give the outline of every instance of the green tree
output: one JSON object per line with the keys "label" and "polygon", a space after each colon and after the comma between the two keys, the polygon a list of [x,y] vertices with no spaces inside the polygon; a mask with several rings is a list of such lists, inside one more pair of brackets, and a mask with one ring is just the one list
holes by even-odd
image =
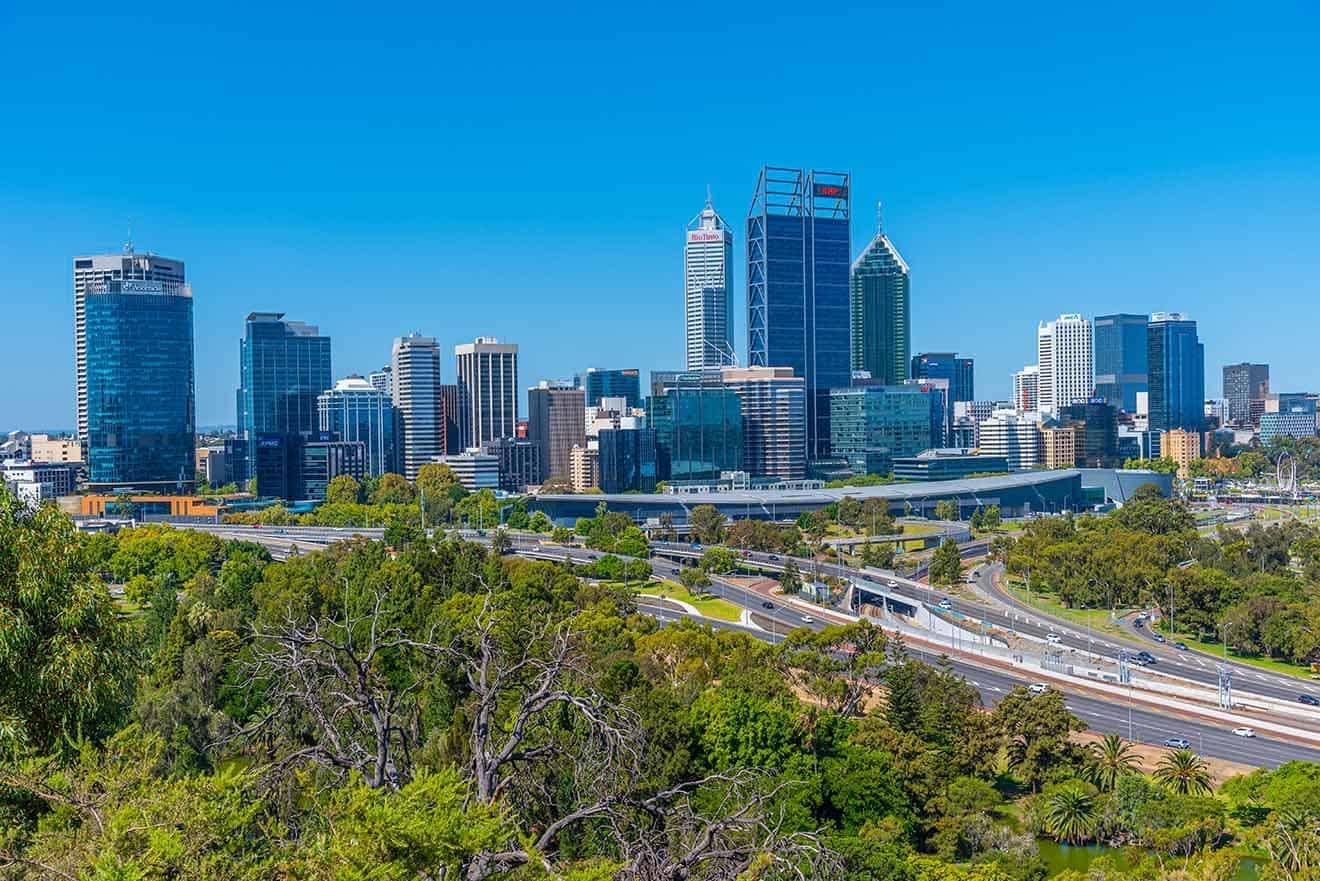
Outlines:
{"label": "green tree", "polygon": [[1087,764],[1087,776],[1101,791],[1112,792],[1119,778],[1138,770],[1135,755],[1130,745],[1114,734],[1106,734],[1099,744],[1092,744]]}
{"label": "green tree", "polygon": [[420,466],[415,483],[418,491],[430,503],[448,497],[449,490],[460,483],[451,466],[442,463],[428,463]]}
{"label": "green tree", "polygon": [[693,508],[689,516],[689,524],[691,528],[693,537],[698,543],[709,544],[717,544],[722,540],[725,526],[725,517],[712,505],[699,505]]}
{"label": "green tree", "polygon": [[385,473],[376,480],[376,487],[370,498],[371,505],[399,504],[411,504],[415,498],[415,493],[412,485],[401,475],[393,473]]}
{"label": "green tree", "polygon": [[1058,841],[1073,844],[1081,844],[1094,837],[1098,819],[1098,809],[1094,792],[1080,782],[1075,781],[1061,786],[1046,796],[1044,816],[1049,834]]}
{"label": "green tree", "polygon": [[864,566],[883,569],[892,569],[896,558],[895,545],[891,542],[874,543],[868,542],[862,547],[861,558]]}
{"label": "green tree", "polygon": [[956,521],[960,519],[960,515],[958,503],[952,500],[945,500],[938,501],[935,507],[935,515],[936,519],[944,521]]}
{"label": "green tree", "polygon": [[737,554],[728,548],[720,547],[711,547],[704,550],[699,566],[709,573],[718,574],[727,574],[734,571],[738,564]]}
{"label": "green tree", "polygon": [[682,585],[694,594],[704,593],[706,587],[712,583],[708,574],[699,567],[684,567],[679,574],[679,580]]}
{"label": "green tree", "polygon": [[134,671],[129,627],[116,612],[108,592],[90,570],[70,519],[50,504],[31,512],[5,488],[0,486],[0,749],[26,746],[49,751],[67,737],[99,737],[109,732],[125,707]]}
{"label": "green tree", "polygon": [[791,558],[785,561],[783,570],[780,579],[781,590],[787,595],[796,595],[801,591],[802,581],[796,561]]}
{"label": "green tree", "polygon": [[944,586],[951,586],[959,580],[961,573],[961,557],[957,543],[951,538],[946,538],[937,548],[931,560],[929,568],[929,579],[932,584]]}
{"label": "green tree", "polygon": [[1189,749],[1171,750],[1162,758],[1154,772],[1155,779],[1173,792],[1184,795],[1193,795],[1211,792],[1211,779],[1208,766],[1204,759]]}
{"label": "green tree", "polygon": [[542,511],[536,511],[531,514],[528,524],[528,530],[539,533],[551,533],[554,529],[554,525],[550,518]]}
{"label": "green tree", "polygon": [[324,502],[331,505],[338,504],[356,504],[359,500],[361,488],[357,480],[350,475],[345,474],[334,477],[327,483]]}
{"label": "green tree", "polygon": [[1052,689],[1036,696],[1020,686],[1007,694],[993,710],[992,718],[1007,739],[1008,762],[1015,775],[1035,791],[1044,783],[1080,769],[1085,762],[1085,751],[1071,741],[1071,733],[1085,729],[1086,725],[1068,711],[1061,693]]}

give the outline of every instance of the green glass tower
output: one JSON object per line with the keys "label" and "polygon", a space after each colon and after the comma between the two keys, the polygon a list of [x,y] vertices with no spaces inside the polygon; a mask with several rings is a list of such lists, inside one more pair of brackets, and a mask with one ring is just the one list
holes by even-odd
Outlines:
{"label": "green glass tower", "polygon": [[850,333],[851,369],[868,371],[874,380],[884,384],[900,384],[908,379],[911,342],[909,276],[909,267],[884,232],[877,208],[877,234],[852,264],[850,278]]}

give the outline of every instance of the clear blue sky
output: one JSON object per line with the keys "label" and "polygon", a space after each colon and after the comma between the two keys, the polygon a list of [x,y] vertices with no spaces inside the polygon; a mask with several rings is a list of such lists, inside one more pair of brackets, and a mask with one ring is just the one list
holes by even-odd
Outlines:
{"label": "clear blue sky", "polygon": [[[712,185],[717,207],[740,231],[761,162],[853,171],[856,252],[872,233],[875,200],[884,199],[887,228],[913,268],[913,349],[953,349],[977,357],[977,397],[1007,396],[1010,372],[1033,358],[1035,322],[1065,312],[1185,310],[1198,320],[1207,352],[1207,392],[1216,394],[1223,362],[1268,360],[1276,387],[1320,389],[1314,315],[1320,299],[1320,15],[1314,3],[1089,5],[919,4],[888,9],[808,3],[600,4],[203,4],[139,2],[130,6],[12,3],[0,7],[0,256],[4,264],[0,428],[73,425],[71,255],[119,248],[131,218],[138,247],[186,260],[195,293],[198,423],[233,422],[238,340],[247,311],[282,310],[331,334],[337,376],[385,364],[392,336],[416,329],[450,344],[489,334],[521,344],[523,385],[594,366],[678,367],[681,349],[681,229]],[[738,348],[746,348],[741,265],[737,271]]]}

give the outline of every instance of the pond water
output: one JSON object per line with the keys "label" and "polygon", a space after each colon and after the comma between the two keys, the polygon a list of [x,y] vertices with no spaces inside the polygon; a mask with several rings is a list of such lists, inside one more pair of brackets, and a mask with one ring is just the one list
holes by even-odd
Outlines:
{"label": "pond water", "polygon": [[[1061,844],[1045,838],[1037,842],[1040,855],[1048,866],[1051,877],[1069,868],[1084,873],[1093,860],[1102,855],[1117,850],[1101,845],[1073,845]],[[1231,881],[1257,881],[1260,874],[1260,866],[1258,861],[1245,857]]]}

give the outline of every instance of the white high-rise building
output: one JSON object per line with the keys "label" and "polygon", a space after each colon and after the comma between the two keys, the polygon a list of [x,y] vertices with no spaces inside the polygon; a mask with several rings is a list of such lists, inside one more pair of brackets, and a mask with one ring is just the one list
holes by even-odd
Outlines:
{"label": "white high-rise building", "polygon": [[1056,416],[1061,407],[1091,397],[1094,393],[1095,382],[1092,326],[1090,321],[1078,314],[1063,314],[1053,321],[1040,323],[1037,336],[1038,364],[1038,411]]}
{"label": "white high-rise building", "polygon": [[90,286],[112,281],[148,281],[165,283],[168,290],[185,283],[184,261],[165,258],[149,253],[136,254],[130,241],[121,254],[79,256],[74,258],[73,274],[75,307],[75,332],[77,437],[86,443],[88,436],[87,358],[85,296]]}
{"label": "white high-rise building", "polygon": [[392,399],[393,391],[393,384],[392,380],[393,374],[391,365],[386,365],[378,371],[372,372],[368,375],[368,381],[371,386],[382,393],[387,397]]}
{"label": "white high-rise building", "polygon": [[440,391],[441,380],[439,347],[435,339],[414,333],[394,340],[391,353],[392,399],[398,422],[397,444],[401,454],[403,476],[414,481],[422,465],[435,461],[446,452],[445,420]]}
{"label": "white high-rise building", "polygon": [[1035,365],[1026,365],[1023,369],[1013,374],[1013,394],[1012,407],[1019,412],[1033,412],[1038,410],[1039,404],[1039,367]]}
{"label": "white high-rise building", "polygon": [[1038,414],[1022,414],[1013,409],[996,410],[990,417],[978,424],[979,455],[1005,457],[1010,471],[1029,470],[1041,462],[1040,437],[1040,419]]}
{"label": "white high-rise building", "polygon": [[459,406],[459,417],[457,421],[461,439],[460,444],[464,449],[477,447],[493,441],[516,436],[519,391],[518,384],[518,345],[502,344],[492,337],[479,337],[472,343],[455,346]]}
{"label": "white high-rise building", "polygon": [[709,193],[703,211],[689,222],[686,232],[684,253],[686,370],[690,371],[732,365],[736,362],[734,346],[732,277],[733,232],[714,210]]}

